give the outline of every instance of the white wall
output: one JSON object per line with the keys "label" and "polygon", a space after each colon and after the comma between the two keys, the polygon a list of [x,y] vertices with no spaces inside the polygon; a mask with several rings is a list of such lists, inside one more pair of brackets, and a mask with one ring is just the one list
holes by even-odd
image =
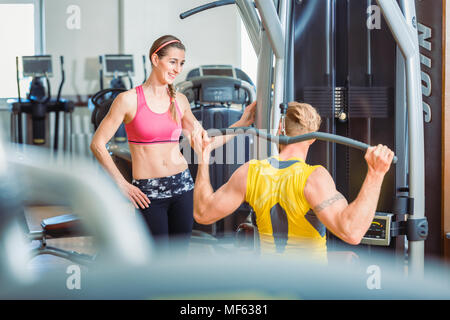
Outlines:
{"label": "white wall", "polygon": [[[135,58],[135,66],[134,87],[144,80],[142,55],[146,55],[148,75],[150,71],[148,52],[154,40],[165,34],[172,34],[180,38],[187,48],[185,69],[176,82],[182,81],[188,71],[203,64],[229,64],[239,67],[241,63],[240,50],[241,46],[240,31],[240,19],[236,6],[230,5],[206,11],[183,20],[178,17],[180,13],[208,2],[203,0],[45,0],[45,33],[46,53],[53,55],[55,76],[52,80],[52,87],[55,95],[60,79],[59,56],[63,54],[65,61],[66,80],[63,90],[63,96],[69,96],[73,99],[80,95],[83,99],[99,90],[98,69],[98,56],[104,54],[112,54],[116,53],[133,54]],[[77,5],[80,9],[80,29],[69,30],[66,23],[74,16],[66,11],[70,5]],[[106,79],[106,87],[110,79]]]}
{"label": "white wall", "polygon": [[[190,9],[209,2],[205,0],[123,0],[123,15],[122,19],[123,31],[123,53],[135,54],[136,79],[143,80],[142,54],[148,56],[149,50],[154,40],[165,34],[171,34],[179,38],[186,47],[186,62],[183,72],[175,82],[184,80],[186,72],[203,64],[229,64],[240,67],[240,18],[236,6],[230,5],[208,10],[192,16],[183,20],[179,19],[179,14]],[[149,62],[147,57],[147,68],[149,68]]]}
{"label": "white wall", "polygon": [[[54,71],[55,75],[52,81],[52,89],[55,96],[60,79],[59,55],[64,55],[66,79],[62,94],[66,96],[89,95],[95,93],[99,88],[98,63],[98,56],[102,54],[117,53],[119,48],[119,11],[118,0],[45,0],[45,52],[53,56]],[[69,29],[67,23],[74,25],[74,12],[67,13],[67,8],[72,5],[80,7],[80,20],[79,29]]]}

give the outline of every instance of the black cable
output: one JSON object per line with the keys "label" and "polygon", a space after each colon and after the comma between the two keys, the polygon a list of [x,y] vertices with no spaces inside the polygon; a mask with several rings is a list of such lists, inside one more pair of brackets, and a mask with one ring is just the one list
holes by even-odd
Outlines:
{"label": "black cable", "polygon": [[16,76],[17,84],[18,96],[18,100],[20,104],[22,102],[21,99],[20,85],[19,72],[19,58],[20,57],[16,56]]}
{"label": "black cable", "polygon": [[220,0],[222,1],[217,1],[203,5],[197,7],[189,10],[180,14],[180,19],[184,19],[190,16],[209,9],[217,7],[226,5],[235,4],[235,0]]}
{"label": "black cable", "polygon": [[57,100],[57,104],[60,100],[61,94],[63,85],[65,81],[65,74],[63,66],[64,65],[64,61],[63,56],[60,56],[61,75],[62,77],[58,92],[56,102]]}

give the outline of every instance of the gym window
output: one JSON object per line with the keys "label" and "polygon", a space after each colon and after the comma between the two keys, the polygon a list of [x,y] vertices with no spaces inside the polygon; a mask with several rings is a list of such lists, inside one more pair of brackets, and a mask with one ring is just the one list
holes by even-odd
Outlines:
{"label": "gym window", "polygon": [[[16,65],[16,56],[43,54],[42,35],[42,0],[0,0],[0,42],[2,45],[2,50],[0,50],[0,70],[2,70],[0,77],[0,102],[4,107],[6,98],[17,98]],[[21,81],[21,92],[26,92],[29,84],[25,81]]]}

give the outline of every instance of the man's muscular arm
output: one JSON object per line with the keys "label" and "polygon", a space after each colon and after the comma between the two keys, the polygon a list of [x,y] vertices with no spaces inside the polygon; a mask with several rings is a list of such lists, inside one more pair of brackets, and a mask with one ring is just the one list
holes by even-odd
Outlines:
{"label": "man's muscular arm", "polygon": [[248,171],[248,163],[244,164],[235,171],[228,181],[215,192],[211,186],[209,172],[209,164],[211,148],[210,141],[205,142],[202,131],[196,131],[193,136],[193,140],[191,144],[198,156],[199,160],[197,175],[195,182],[194,193],[194,218],[198,224],[211,224],[221,219],[234,212],[245,200],[246,188],[246,183]]}
{"label": "man's muscular arm", "polygon": [[313,208],[313,211],[318,212],[320,212],[330,206],[335,202],[341,200],[345,200],[345,198],[341,193],[337,192],[334,196],[324,201]]}
{"label": "man's muscular arm", "polygon": [[215,192],[213,190],[210,183],[209,170],[208,164],[199,164],[194,190],[194,217],[197,223],[204,224],[211,224],[227,216],[235,211],[245,200],[246,181],[248,170],[248,163],[238,168],[233,174],[228,181]]}
{"label": "man's muscular arm", "polygon": [[369,168],[366,176],[357,198],[352,203],[348,204],[346,199],[336,190],[335,184],[331,176],[326,169],[321,167],[315,170],[309,177],[304,190],[305,197],[322,223],[332,232],[344,241],[351,244],[359,244],[362,238],[369,228],[375,213],[380,193],[381,187],[385,174],[388,170],[394,154],[387,147],[381,146],[376,146],[368,149],[365,157]]}

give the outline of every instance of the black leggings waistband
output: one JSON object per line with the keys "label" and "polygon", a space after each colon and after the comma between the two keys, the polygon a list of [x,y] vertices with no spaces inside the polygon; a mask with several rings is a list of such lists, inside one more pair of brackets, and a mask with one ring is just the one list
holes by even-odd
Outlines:
{"label": "black leggings waistband", "polygon": [[194,188],[194,183],[188,168],[182,172],[171,176],[157,178],[143,179],[133,179],[132,184],[136,186],[151,199],[164,198],[168,198],[172,197],[176,195],[180,195]]}

